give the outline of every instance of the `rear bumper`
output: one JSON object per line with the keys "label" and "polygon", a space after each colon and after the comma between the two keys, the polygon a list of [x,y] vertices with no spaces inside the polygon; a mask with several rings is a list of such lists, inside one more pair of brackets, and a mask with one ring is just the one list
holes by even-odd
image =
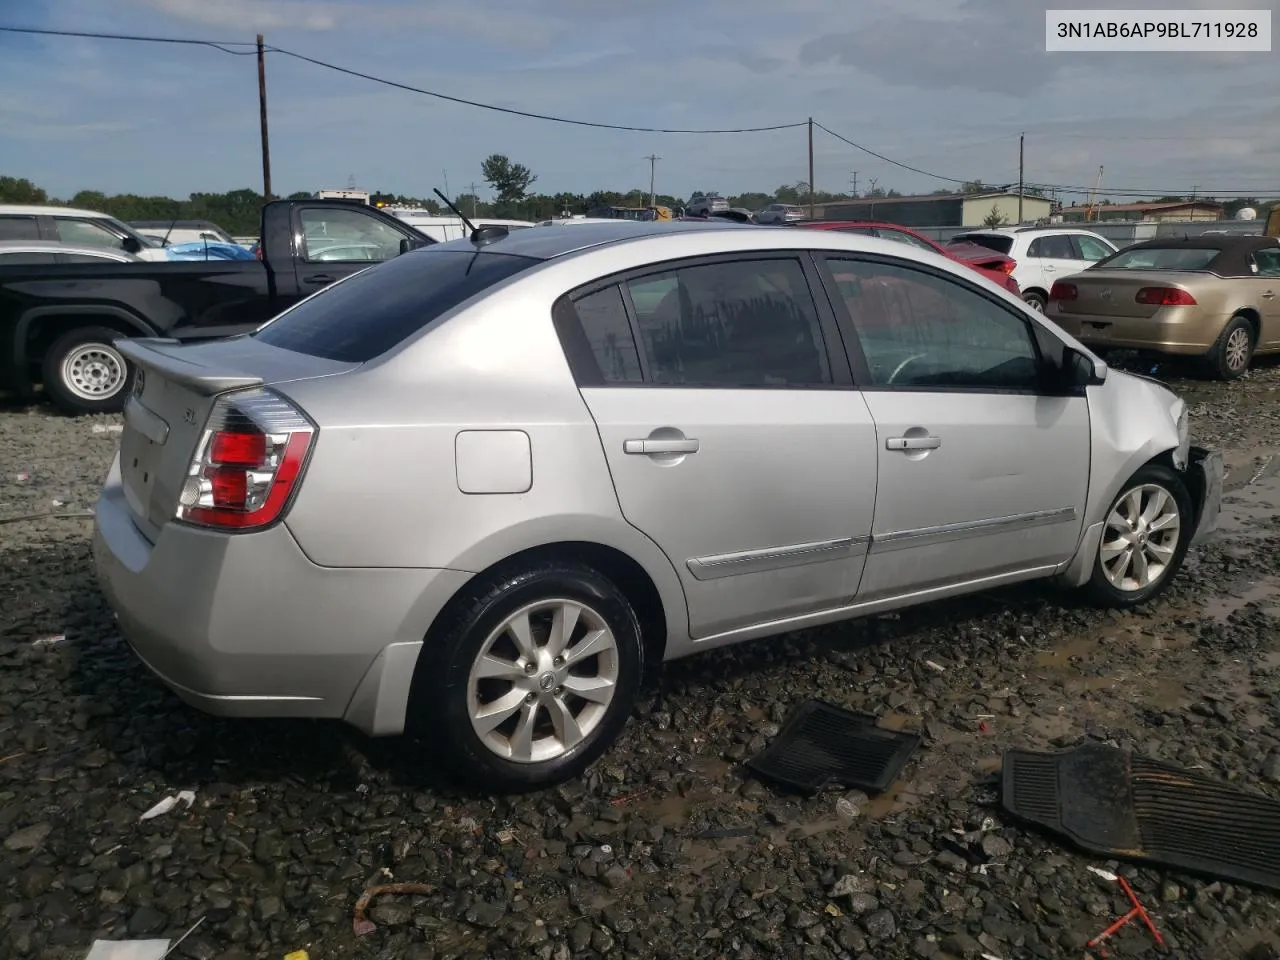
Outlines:
{"label": "rear bumper", "polygon": [[1092,348],[1110,348],[1148,350],[1166,354],[1195,356],[1204,354],[1212,348],[1231,315],[1206,314],[1193,307],[1166,307],[1147,318],[1120,317],[1066,312],[1051,304],[1045,313],[1051,320],[1082,343]]}
{"label": "rear bumper", "polygon": [[221,716],[343,718],[371,734],[401,733],[409,684],[424,634],[441,607],[470,576],[450,570],[320,568],[306,557],[284,524],[255,534],[227,535],[166,523],[153,546],[137,529],[120,485],[118,467],[114,465],[95,510],[93,549],[98,582],[117,617],[121,632],[144,664],[190,705]]}
{"label": "rear bumper", "polygon": [[1194,545],[1201,542],[1216,529],[1221,509],[1223,494],[1224,466],[1221,454],[1192,446],[1186,473],[1196,509],[1196,528],[1190,543]]}

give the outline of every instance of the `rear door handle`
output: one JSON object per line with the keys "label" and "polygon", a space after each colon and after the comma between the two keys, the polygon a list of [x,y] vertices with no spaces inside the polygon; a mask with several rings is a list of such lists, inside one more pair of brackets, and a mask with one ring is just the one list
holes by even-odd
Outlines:
{"label": "rear door handle", "polygon": [[1276,294],[1271,291],[1268,291],[1262,294],[1262,298],[1268,300],[1275,299]]}
{"label": "rear door handle", "polygon": [[941,446],[941,438],[932,436],[923,437],[895,437],[887,438],[885,444],[887,450],[899,451],[916,450],[927,450],[936,449]]}
{"label": "rear door handle", "polygon": [[325,284],[333,282],[336,278],[334,276],[326,274],[317,274],[304,277],[304,282],[312,284]]}
{"label": "rear door handle", "polygon": [[697,452],[699,448],[699,440],[690,438],[684,439],[629,439],[624,441],[624,453],[635,455],[670,454],[688,454]]}

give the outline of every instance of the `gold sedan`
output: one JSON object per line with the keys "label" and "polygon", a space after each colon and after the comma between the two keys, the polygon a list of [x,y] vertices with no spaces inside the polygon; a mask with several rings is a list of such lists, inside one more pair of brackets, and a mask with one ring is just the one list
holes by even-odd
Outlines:
{"label": "gold sedan", "polygon": [[1234,379],[1247,371],[1254,354],[1280,353],[1280,240],[1271,237],[1216,235],[1187,238],[1163,238],[1134,244],[1083,271],[1053,283],[1045,315],[1093,350],[1133,349],[1173,355],[1201,357],[1210,373],[1222,379]]}

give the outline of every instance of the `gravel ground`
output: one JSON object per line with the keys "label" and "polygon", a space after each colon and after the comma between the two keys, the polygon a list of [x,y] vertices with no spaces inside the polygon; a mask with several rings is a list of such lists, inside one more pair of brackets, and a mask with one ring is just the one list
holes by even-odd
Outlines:
{"label": "gravel ground", "polygon": [[[1269,364],[1233,385],[1174,380],[1192,406],[1195,438],[1225,452],[1229,471],[1223,529],[1192,557],[1171,593],[1151,609],[1125,615],[1095,611],[1043,586],[1024,587],[716,652],[668,666],[662,688],[648,693],[617,747],[580,783],[523,798],[477,798],[435,781],[413,742],[368,740],[336,723],[219,721],[186,708],[132,659],[94,586],[85,519],[118,438],[117,418],[64,418],[45,408],[0,408],[0,519],[66,513],[0,525],[0,957],[83,958],[92,939],[179,935],[200,922],[173,954],[202,960],[281,956],[299,948],[318,958],[654,957],[717,958],[1081,957],[1084,943],[1128,907],[1087,866],[1108,866],[999,818],[994,781],[1003,748],[1064,746],[1094,737],[1280,795],[1280,366]],[[814,695],[881,715],[886,723],[923,731],[926,742],[890,793],[873,799],[828,792],[807,800],[783,796],[743,775],[739,762],[764,745],[795,704]],[[1179,957],[1276,956],[1280,896],[1162,870],[1121,866]],[[365,885],[389,879],[430,884],[431,893],[375,900],[372,934],[354,936],[351,909]],[[141,823],[138,816],[162,798],[190,788],[196,803]],[[1134,923],[1115,938],[1114,953],[1131,957],[1155,948]]]}

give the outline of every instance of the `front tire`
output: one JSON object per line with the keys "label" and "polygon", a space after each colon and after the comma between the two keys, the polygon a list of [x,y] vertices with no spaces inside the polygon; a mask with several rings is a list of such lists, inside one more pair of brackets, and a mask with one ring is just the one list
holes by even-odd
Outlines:
{"label": "front tire", "polygon": [[1156,597],[1167,589],[1183,562],[1193,532],[1194,516],[1190,495],[1181,477],[1171,469],[1157,464],[1148,464],[1136,472],[1124,486],[1108,510],[1087,591],[1099,604],[1117,608],[1135,607]]}
{"label": "front tire", "polygon": [[594,569],[575,562],[549,561],[499,574],[480,582],[427,640],[415,676],[411,720],[416,732],[437,744],[463,777],[490,791],[513,792],[546,787],[576,777],[609,748],[623,728],[634,703],[644,673],[644,651],[638,619],[629,601],[618,587]]}
{"label": "front tire", "polygon": [[44,390],[57,407],[73,415],[92,413],[116,412],[122,409],[130,380],[130,366],[124,357],[113,345],[113,341],[122,337],[119,331],[103,327],[83,327],[71,331],[58,338],[45,353],[42,364]]}

